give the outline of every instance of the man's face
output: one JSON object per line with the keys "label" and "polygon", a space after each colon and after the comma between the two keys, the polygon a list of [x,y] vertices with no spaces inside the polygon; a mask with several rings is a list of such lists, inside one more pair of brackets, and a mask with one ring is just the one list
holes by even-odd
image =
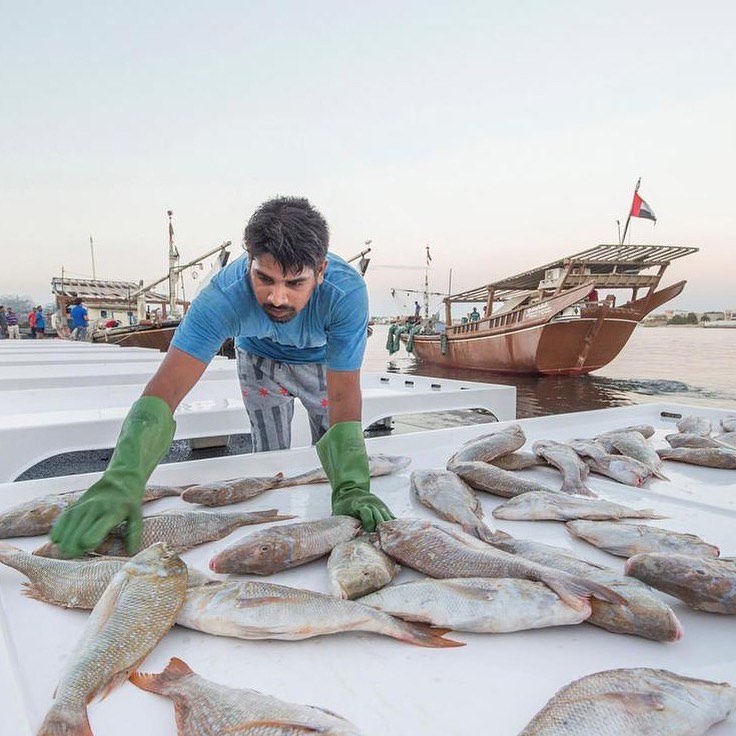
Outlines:
{"label": "man's face", "polygon": [[257,300],[268,316],[273,322],[284,323],[290,321],[305,307],[316,287],[323,282],[327,261],[323,262],[316,272],[308,267],[299,271],[290,271],[284,274],[280,265],[272,256],[267,254],[250,260],[249,277]]}

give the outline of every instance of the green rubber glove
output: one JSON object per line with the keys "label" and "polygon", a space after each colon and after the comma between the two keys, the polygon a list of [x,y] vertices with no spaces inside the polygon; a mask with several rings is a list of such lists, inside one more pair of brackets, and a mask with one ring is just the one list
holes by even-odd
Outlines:
{"label": "green rubber glove", "polygon": [[371,532],[382,522],[395,518],[385,504],[376,496],[370,493],[370,473],[361,422],[339,422],[332,426],[316,444],[317,454],[332,486],[332,515],[345,515],[352,516],[360,520],[365,530]]}
{"label": "green rubber glove", "polygon": [[140,545],[142,529],[141,503],[149,477],[170,447],[176,426],[169,405],[157,396],[143,396],[133,404],[123,424],[113,455],[103,476],[84,493],[81,498],[61,515],[51,531],[51,540],[58,545],[64,557],[77,557],[99,546],[113,528],[124,522],[126,547],[130,554],[137,552]]}

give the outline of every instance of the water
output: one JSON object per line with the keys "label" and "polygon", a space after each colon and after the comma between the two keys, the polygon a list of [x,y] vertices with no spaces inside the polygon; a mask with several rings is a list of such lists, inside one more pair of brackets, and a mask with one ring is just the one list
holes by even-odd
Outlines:
{"label": "water", "polygon": [[513,385],[517,390],[517,417],[522,418],[568,412],[598,409],[666,400],[736,411],[736,388],[733,381],[736,368],[736,329],[707,329],[699,327],[637,327],[621,354],[610,364],[590,375],[553,377],[512,376],[460,369],[452,370],[419,363],[403,349],[390,357],[385,349],[387,326],[375,325],[373,335],[369,340],[363,371],[385,371]]}

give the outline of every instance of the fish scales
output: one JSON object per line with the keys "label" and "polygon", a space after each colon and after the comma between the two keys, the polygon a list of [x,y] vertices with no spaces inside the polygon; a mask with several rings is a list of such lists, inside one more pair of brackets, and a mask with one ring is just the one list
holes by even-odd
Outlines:
{"label": "fish scales", "polygon": [[523,477],[521,474],[506,470],[484,462],[475,461],[454,464],[450,469],[467,483],[471,488],[507,498],[534,491],[550,491],[554,490],[532,479]]}
{"label": "fish scales", "polygon": [[708,467],[726,469],[736,469],[736,449],[720,448],[693,448],[680,447],[676,448],[671,448],[661,449],[657,451],[659,457],[664,460],[668,460],[701,466]]}
{"label": "fish scales", "polygon": [[361,731],[340,716],[317,707],[290,703],[251,689],[238,689],[213,682],[196,674],[181,660],[173,658],[163,672],[157,674],[133,673],[130,679],[137,687],[170,698],[175,705],[178,736],[213,736],[221,734],[239,734],[243,736],[299,736],[311,734],[326,736],[361,736]]}
{"label": "fish scales", "polygon": [[686,677],[664,670],[636,668],[604,671],[583,677],[562,688],[529,723],[519,736],[619,736],[623,734],[647,736],[695,736],[705,733],[712,725],[726,719],[736,708],[736,689],[726,683],[718,683]]}
{"label": "fish scales", "polygon": [[125,681],[132,670],[145,658],[172,626],[183,603],[186,589],[187,569],[183,562],[162,544],[156,544],[141,552],[125,564],[113,578],[90,615],[81,638],[73,650],[61,675],[53,703],[37,736],[84,736],[91,734],[86,709],[87,703],[97,695],[101,695]]}
{"label": "fish scales", "polygon": [[359,520],[346,516],[335,516],[320,520],[280,526],[253,533],[218,553],[210,562],[210,569],[219,573],[249,573],[265,575],[307,563],[327,554],[340,542],[352,539],[360,532],[361,526]]}
{"label": "fish scales", "polygon": [[507,455],[521,448],[526,443],[526,438],[520,425],[515,424],[479,436],[465,443],[452,455],[447,464],[447,469],[453,469],[454,465],[467,462],[491,462],[497,458]]}
{"label": "fish scales", "polygon": [[380,634],[425,647],[454,647],[463,644],[442,638],[443,630],[433,631],[427,627],[402,621],[360,603],[314,592],[257,581],[214,583],[190,590],[177,620],[180,625],[214,635],[256,640],[263,639],[297,640],[350,631],[366,631]]}

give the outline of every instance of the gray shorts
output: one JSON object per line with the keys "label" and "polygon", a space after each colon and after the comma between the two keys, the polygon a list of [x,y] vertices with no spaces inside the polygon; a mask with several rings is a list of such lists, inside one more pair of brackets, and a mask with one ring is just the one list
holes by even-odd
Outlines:
{"label": "gray shorts", "polygon": [[294,398],[298,398],[306,409],[309,417],[312,443],[316,443],[329,428],[326,373],[326,366],[320,363],[288,364],[251,354],[236,348],[239,379],[244,403],[250,421],[254,453],[258,452],[289,448],[291,443],[291,424],[294,413]]}

